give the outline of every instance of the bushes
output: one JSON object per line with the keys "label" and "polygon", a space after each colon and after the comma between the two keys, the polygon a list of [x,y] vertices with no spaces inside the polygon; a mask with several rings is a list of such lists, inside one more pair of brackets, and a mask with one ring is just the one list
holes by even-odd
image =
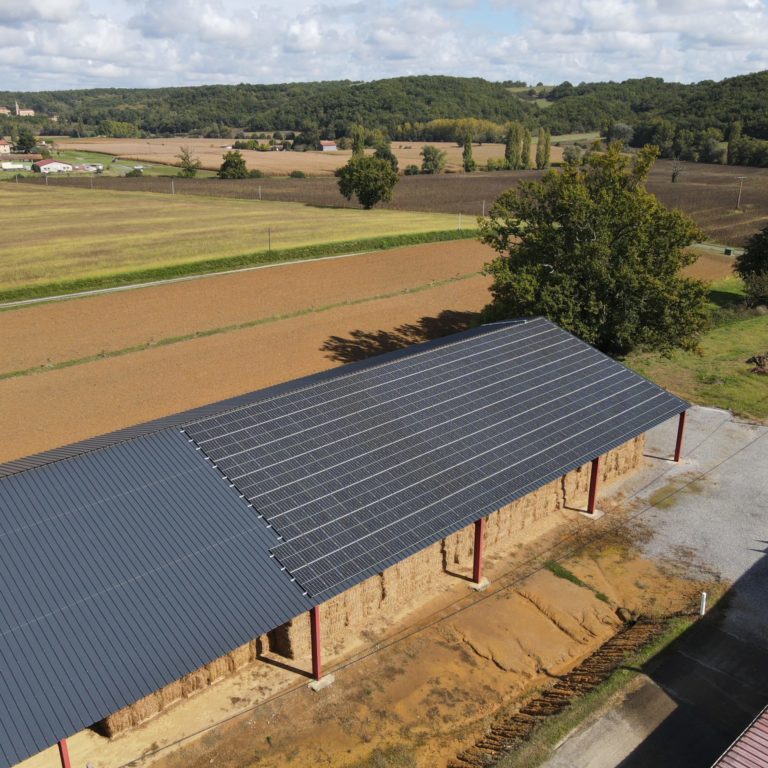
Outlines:
{"label": "bushes", "polygon": [[294,170],[289,173],[290,178],[295,178],[302,179],[306,178],[306,173],[300,170]]}
{"label": "bushes", "polygon": [[747,295],[747,303],[752,306],[763,304],[768,304],[768,225],[759,232],[751,236],[744,250],[735,260],[734,269],[744,281]]}

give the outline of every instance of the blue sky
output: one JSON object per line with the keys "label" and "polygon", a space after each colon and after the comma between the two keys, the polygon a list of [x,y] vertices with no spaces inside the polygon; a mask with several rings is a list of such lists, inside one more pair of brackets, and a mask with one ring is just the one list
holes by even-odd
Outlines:
{"label": "blue sky", "polygon": [[384,0],[374,3],[351,0],[293,0],[289,3],[231,0],[0,0],[0,89],[19,90],[253,82],[268,83],[325,79],[368,80],[412,74],[448,74],[543,83],[575,82],[649,76],[688,82],[768,69],[768,0],[471,0]]}

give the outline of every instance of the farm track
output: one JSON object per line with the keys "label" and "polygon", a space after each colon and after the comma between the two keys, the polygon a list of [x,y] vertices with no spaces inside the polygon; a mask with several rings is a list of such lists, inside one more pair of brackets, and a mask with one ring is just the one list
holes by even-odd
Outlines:
{"label": "farm track", "polygon": [[576,699],[594,690],[619,668],[625,659],[651,642],[667,628],[668,620],[643,617],[627,625],[572,671],[561,677],[555,684],[532,699],[514,713],[500,715],[485,735],[469,748],[448,763],[448,768],[485,768],[496,765],[499,759],[530,738],[534,730],[547,719],[562,712]]}

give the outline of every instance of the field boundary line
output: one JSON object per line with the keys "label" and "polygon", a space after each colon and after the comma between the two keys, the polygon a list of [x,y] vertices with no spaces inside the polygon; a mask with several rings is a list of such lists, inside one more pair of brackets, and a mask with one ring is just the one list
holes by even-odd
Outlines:
{"label": "field boundary line", "polygon": [[104,351],[80,358],[71,359],[49,364],[42,364],[25,369],[0,373],[0,381],[32,375],[40,374],[141,352],[194,340],[243,330],[309,315],[323,313],[345,307],[350,307],[381,300],[385,300],[423,292],[481,276],[482,272],[472,272],[392,292],[343,301],[317,307],[310,307],[290,312],[194,332],[178,336],[170,337],[109,351]]}
{"label": "field boundary line", "polygon": [[138,282],[129,284],[70,293],[0,303],[0,310],[42,303],[68,300],[116,292],[127,291],[189,281],[216,277],[270,268],[304,264],[312,262],[340,259],[380,252],[391,249],[377,249],[303,259],[295,259],[228,270],[196,274],[145,282]]}
{"label": "field boundary line", "polygon": [[346,257],[374,252],[383,252],[397,248],[473,239],[478,235],[475,227],[377,236],[332,242],[320,243],[207,259],[109,274],[25,286],[0,290],[0,312],[55,300],[80,298],[114,289],[137,288],[196,277],[204,277],[266,266],[284,265],[295,262],[314,261],[336,257]]}

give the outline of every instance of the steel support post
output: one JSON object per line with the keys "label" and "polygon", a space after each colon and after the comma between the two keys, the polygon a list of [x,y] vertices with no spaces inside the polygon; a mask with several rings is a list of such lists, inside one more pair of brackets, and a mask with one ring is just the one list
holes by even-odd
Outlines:
{"label": "steel support post", "polygon": [[588,514],[594,514],[595,512],[597,496],[599,488],[600,478],[601,457],[598,457],[592,460],[591,467],[590,482],[589,489],[587,511]]}
{"label": "steel support post", "polygon": [[69,754],[67,740],[63,739],[58,742],[58,747],[61,763],[62,768],[71,768],[71,764]]}
{"label": "steel support post", "polygon": [[678,462],[681,460],[683,447],[686,415],[686,411],[682,411],[679,416],[679,420],[674,457],[674,462]]}
{"label": "steel support post", "polygon": [[312,652],[312,677],[317,681],[321,680],[322,674],[321,643],[321,635],[319,605],[310,609],[309,615]]}
{"label": "steel support post", "polygon": [[484,537],[486,518],[480,518],[475,522],[474,537],[473,580],[478,585],[483,578],[483,559]]}

